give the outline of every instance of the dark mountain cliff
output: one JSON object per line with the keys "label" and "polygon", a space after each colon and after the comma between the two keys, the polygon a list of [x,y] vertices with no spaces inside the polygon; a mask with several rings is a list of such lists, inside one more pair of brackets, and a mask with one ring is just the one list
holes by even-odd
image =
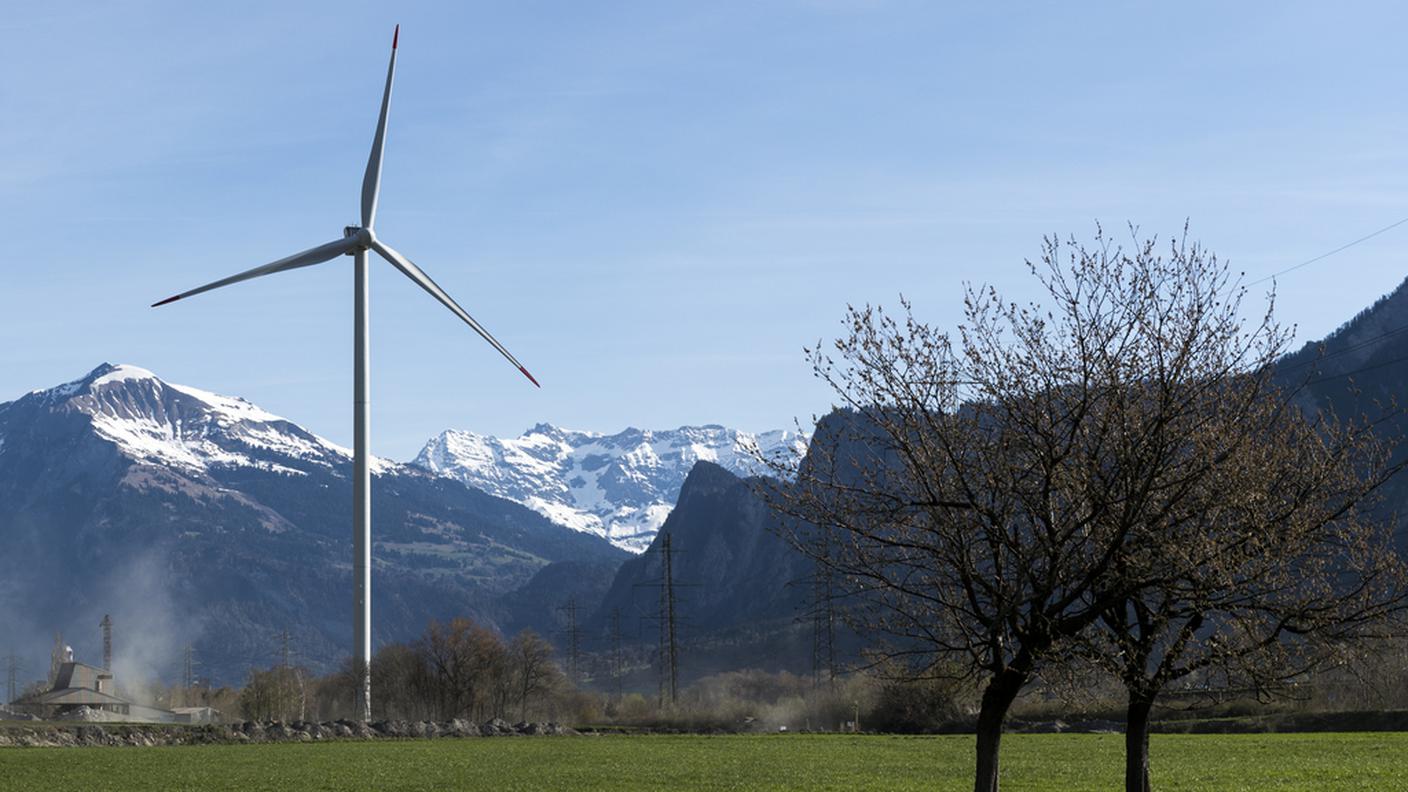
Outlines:
{"label": "dark mountain cliff", "polygon": [[[1408,279],[1322,340],[1308,343],[1279,361],[1276,374],[1281,386],[1293,393],[1295,401],[1308,412],[1329,411],[1344,421],[1381,420],[1377,432],[1388,442],[1396,444],[1395,459],[1404,459],[1408,452],[1408,377]],[[1397,520],[1401,546],[1408,550],[1408,474],[1401,473],[1388,481],[1381,492],[1381,508]]]}
{"label": "dark mountain cliff", "polygon": [[803,619],[808,602],[811,564],[781,537],[778,518],[756,492],[754,480],[745,480],[710,462],[697,462],[682,485],[677,504],[645,554],[622,563],[599,606],[586,622],[588,632],[599,639],[607,633],[613,612],[618,613],[630,641],[652,647],[658,641],[664,540],[669,536],[677,601],[676,615],[681,646],[681,682],[714,672],[744,668],[806,672],[811,664],[811,634]]}
{"label": "dark mountain cliff", "polygon": [[710,462],[697,462],[682,485],[678,502],[647,552],[622,564],[591,622],[603,625],[612,610],[618,608],[630,619],[657,613],[664,537],[668,535],[672,544],[674,580],[678,588],[679,618],[696,630],[707,631],[779,619],[792,620],[805,603],[806,589],[802,583],[809,574],[810,564],[778,535],[779,521],[754,490],[753,484]]}

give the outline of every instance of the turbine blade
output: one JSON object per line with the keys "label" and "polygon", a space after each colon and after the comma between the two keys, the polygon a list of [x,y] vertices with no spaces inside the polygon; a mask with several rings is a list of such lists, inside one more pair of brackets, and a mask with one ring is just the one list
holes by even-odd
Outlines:
{"label": "turbine blade", "polygon": [[405,275],[434,297],[487,341],[537,387],[541,387],[535,377],[499,342],[478,322],[462,308],[420,268],[401,254],[375,238],[372,242],[372,248]]}
{"label": "turbine blade", "polygon": [[273,262],[193,289],[154,303],[151,307],[156,307],[225,286],[266,275],[325,262],[354,249],[358,244],[357,239],[348,237],[330,242]]}
{"label": "turbine blade", "polygon": [[397,24],[393,38],[393,44],[380,113],[369,160],[364,177],[361,210],[363,227],[369,229],[373,227],[378,202],[384,143],[394,77],[399,29]]}

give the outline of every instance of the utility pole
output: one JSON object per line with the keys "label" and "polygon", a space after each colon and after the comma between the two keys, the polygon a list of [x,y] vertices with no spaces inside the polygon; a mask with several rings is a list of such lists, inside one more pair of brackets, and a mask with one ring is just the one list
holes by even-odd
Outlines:
{"label": "utility pole", "polygon": [[6,658],[7,688],[7,693],[6,704],[12,704],[16,700],[17,692],[17,679],[20,668],[19,662],[17,656],[11,652]]}
{"label": "utility pole", "polygon": [[659,588],[659,601],[657,615],[649,618],[654,619],[659,627],[658,651],[659,704],[662,708],[667,702],[672,705],[676,702],[678,691],[678,598],[676,590],[684,585],[675,580],[673,568],[674,557],[679,551],[674,550],[670,534],[661,531],[656,547],[661,559],[661,578],[656,582],[643,582],[635,585]]}
{"label": "utility pole", "polygon": [[110,616],[106,613],[100,625],[103,632],[103,669],[111,672],[112,668],[112,621]]}
{"label": "utility pole", "polygon": [[288,688],[290,672],[290,633],[286,627],[280,634],[281,660],[277,676],[278,684],[280,719],[288,720],[289,699],[291,692]]}
{"label": "utility pole", "polygon": [[183,668],[183,689],[182,698],[184,706],[191,706],[191,701],[194,684],[194,648],[192,644],[187,644],[184,649]]}
{"label": "utility pole", "polygon": [[[658,707],[664,708],[667,701],[667,680],[670,673],[666,620],[666,602],[663,583],[661,589],[660,615],[658,621],[660,633],[657,645],[657,672],[658,690],[657,697]],[[673,704],[673,698],[669,698],[669,703]]]}
{"label": "utility pole", "polygon": [[672,565],[673,554],[670,535],[666,534],[663,539],[662,551],[663,555],[663,585],[662,589],[664,625],[668,652],[667,659],[669,678],[669,701],[672,706],[676,703],[678,688],[678,663],[676,617],[676,602],[674,588]]}
{"label": "utility pole", "polygon": [[823,559],[813,578],[812,598],[813,658],[813,687],[820,687],[823,676],[827,681],[828,687],[834,691],[836,676],[835,651],[835,609],[832,573],[830,565],[830,533],[823,538]]}
{"label": "utility pole", "polygon": [[279,633],[279,662],[273,671],[276,681],[279,714],[281,720],[288,720],[291,714],[291,697],[296,694],[292,686],[297,685],[296,693],[299,703],[298,720],[304,720],[307,713],[307,692],[302,670],[294,664],[294,654],[291,633],[286,627]]}
{"label": "utility pole", "polygon": [[621,618],[620,607],[612,608],[611,619],[611,662],[613,686],[618,703],[623,697],[622,680],[622,672],[623,668],[621,642],[622,644]]}
{"label": "utility pole", "polygon": [[827,686],[834,689],[836,676],[834,662],[834,628],[831,615],[824,611],[813,616],[813,646],[812,650],[813,688],[821,688],[824,679]]}
{"label": "utility pole", "polygon": [[568,677],[574,686],[579,684],[578,674],[580,654],[580,630],[578,626],[578,607],[575,597],[570,597],[565,605],[557,609],[567,615],[568,623],[566,634],[568,641]]}
{"label": "utility pole", "polygon": [[64,661],[64,647],[62,632],[56,632],[54,638],[54,646],[51,653],[51,663],[48,678],[48,684],[51,689],[55,683],[61,666]]}

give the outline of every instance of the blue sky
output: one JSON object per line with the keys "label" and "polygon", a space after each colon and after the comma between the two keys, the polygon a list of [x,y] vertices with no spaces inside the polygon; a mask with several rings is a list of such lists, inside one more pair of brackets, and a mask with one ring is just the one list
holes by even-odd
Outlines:
{"label": "blue sky", "polygon": [[[8,243],[0,288],[0,401],[75,377],[104,360],[142,365],[169,380],[247,398],[344,444],[350,441],[351,272],[349,258],[219,291],[155,311],[153,300],[328,240],[354,220],[393,24],[403,25],[377,232],[421,265],[506,344],[544,383],[537,392],[445,310],[385,265],[373,271],[373,429],[377,454],[405,459],[444,427],[513,435],[540,421],[599,431],[713,422],[762,431],[827,409],[830,395],[811,378],[801,347],[837,333],[846,303],[913,301],[921,316],[946,326],[958,322],[963,281],[992,283],[1016,299],[1032,296],[1023,260],[1038,254],[1043,234],[1090,236],[1095,221],[1168,235],[1190,218],[1194,235],[1254,280],[1408,216],[1408,115],[1403,98],[1405,12],[1392,3],[980,4],[796,0],[791,2],[487,3],[188,3],[14,4],[0,21],[5,79],[0,82],[0,210]],[[1280,279],[1279,316],[1307,339],[1321,336],[1403,280],[1407,225]]]}

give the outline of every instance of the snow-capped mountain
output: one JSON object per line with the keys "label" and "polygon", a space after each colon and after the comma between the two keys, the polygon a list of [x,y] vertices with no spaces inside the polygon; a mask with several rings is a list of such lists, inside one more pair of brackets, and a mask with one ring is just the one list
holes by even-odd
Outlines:
{"label": "snow-capped mountain", "polygon": [[[284,629],[296,635],[301,662],[322,670],[334,668],[351,643],[351,464],[347,450],[245,401],[165,382],[142,368],[104,364],[78,380],[0,403],[0,583],[0,641],[32,668],[41,667],[56,629],[91,658],[99,620],[109,613],[122,629],[119,652],[143,653],[129,669],[138,674],[170,672],[184,645],[193,643],[205,675],[232,682],[267,661],[269,648]],[[374,642],[414,639],[430,620],[467,615],[490,626],[502,620],[502,601],[549,564],[565,561],[611,565],[628,555],[600,538],[562,527],[521,505],[410,466],[378,460],[373,478]]]}
{"label": "snow-capped mountain", "polygon": [[[80,379],[53,388],[31,392],[28,398],[87,415],[94,433],[116,445],[123,454],[134,461],[173,468],[189,474],[206,474],[216,467],[250,467],[291,475],[307,475],[309,465],[329,470],[350,460],[351,451],[328,441],[279,416],[273,415],[246,401],[164,381],[151,372],[135,366],[104,364]],[[384,474],[395,467],[394,462],[373,458],[373,473]]]}
{"label": "snow-capped mountain", "polygon": [[697,461],[708,461],[743,476],[768,472],[755,453],[786,463],[805,451],[805,438],[792,431],[772,431],[755,435],[715,425],[658,431],[630,428],[612,435],[564,429],[541,423],[516,438],[503,439],[450,429],[428,442],[412,464],[532,508],[557,523],[603,537],[619,547],[637,552],[645,550],[672,509],[684,480]]}

